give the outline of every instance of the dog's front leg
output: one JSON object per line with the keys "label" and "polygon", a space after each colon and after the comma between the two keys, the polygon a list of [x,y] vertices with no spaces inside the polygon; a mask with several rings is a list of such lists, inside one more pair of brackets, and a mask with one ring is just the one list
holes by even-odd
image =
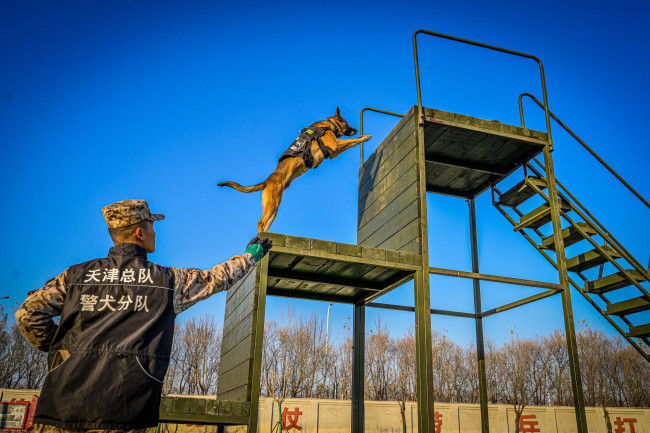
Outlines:
{"label": "dog's front leg", "polygon": [[334,158],[336,157],[345,151],[363,142],[367,141],[372,137],[369,135],[365,135],[361,137],[354,139],[344,139],[346,140],[334,139],[332,144],[326,142],[325,144],[333,150],[333,154],[329,157]]}

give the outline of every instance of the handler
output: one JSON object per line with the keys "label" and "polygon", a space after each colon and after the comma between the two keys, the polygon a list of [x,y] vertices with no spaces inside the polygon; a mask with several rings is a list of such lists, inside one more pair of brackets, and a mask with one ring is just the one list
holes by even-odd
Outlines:
{"label": "handler", "polygon": [[[72,266],[37,290],[29,293],[27,299],[16,312],[16,320],[24,336],[37,349],[49,352],[49,372],[45,380],[37,407],[31,433],[42,433],[87,430],[143,430],[157,425],[163,382],[169,364],[176,315],[203,299],[229,288],[263,257],[272,245],[269,239],[256,237],[248,245],[246,252],[208,270],[182,269],[157,265],[147,260],[147,253],[155,252],[156,236],[153,222],[165,219],[164,215],[151,213],[145,199],[117,201],[102,210],[115,246],[109,249],[108,256]],[[60,315],[59,324],[54,324],[53,317]]]}

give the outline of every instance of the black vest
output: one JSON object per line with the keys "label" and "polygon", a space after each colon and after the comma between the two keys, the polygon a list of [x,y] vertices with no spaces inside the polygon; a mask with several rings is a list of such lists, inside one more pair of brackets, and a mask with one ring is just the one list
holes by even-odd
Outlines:
{"label": "black vest", "polygon": [[70,356],[52,369],[46,377],[37,407],[34,422],[66,428],[95,429],[135,429],[155,426],[158,422],[162,383],[168,367],[174,331],[175,313],[173,307],[173,291],[174,275],[171,269],[148,262],[146,251],[137,244],[122,243],[110,249],[108,257],[93,260],[69,267],[66,282],[67,292],[59,325],[50,347],[50,360],[57,354],[69,352]]}
{"label": "black vest", "polygon": [[331,128],[325,127],[312,127],[302,129],[300,136],[296,138],[290,147],[283,153],[279,159],[279,161],[289,157],[301,157],[308,169],[314,166],[314,159],[311,150],[311,144],[313,140],[316,140],[325,158],[329,158],[333,152],[331,149],[326,146],[322,140],[322,136]]}

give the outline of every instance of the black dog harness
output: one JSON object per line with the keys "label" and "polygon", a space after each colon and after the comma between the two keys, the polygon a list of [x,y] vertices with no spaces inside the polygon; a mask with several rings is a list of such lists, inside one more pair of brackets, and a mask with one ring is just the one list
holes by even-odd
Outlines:
{"label": "black dog harness", "polygon": [[328,127],[316,127],[312,126],[308,128],[304,128],[289,148],[281,156],[279,160],[282,160],[289,157],[302,157],[307,168],[311,168],[314,164],[314,159],[311,150],[311,141],[316,140],[320,149],[326,158],[331,158],[331,156],[334,152],[323,143],[322,136],[328,131],[334,132],[337,137],[341,136],[337,126],[333,122],[326,120],[334,126],[334,130]]}

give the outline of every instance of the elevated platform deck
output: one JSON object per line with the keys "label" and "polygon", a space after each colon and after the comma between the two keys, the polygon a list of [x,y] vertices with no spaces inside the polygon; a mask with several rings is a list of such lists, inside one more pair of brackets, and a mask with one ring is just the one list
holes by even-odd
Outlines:
{"label": "elevated platform deck", "polygon": [[474,198],[511,173],[542,151],[547,142],[547,133],[459,114],[424,108],[424,138],[426,181],[427,192],[437,193],[465,198]]}
{"label": "elevated platform deck", "polygon": [[412,278],[415,271],[421,268],[422,259],[420,255],[408,252],[402,252],[342,243],[270,233],[259,233],[260,237],[270,237],[273,241],[273,247],[269,254],[267,289],[267,295],[356,304],[369,302]]}

